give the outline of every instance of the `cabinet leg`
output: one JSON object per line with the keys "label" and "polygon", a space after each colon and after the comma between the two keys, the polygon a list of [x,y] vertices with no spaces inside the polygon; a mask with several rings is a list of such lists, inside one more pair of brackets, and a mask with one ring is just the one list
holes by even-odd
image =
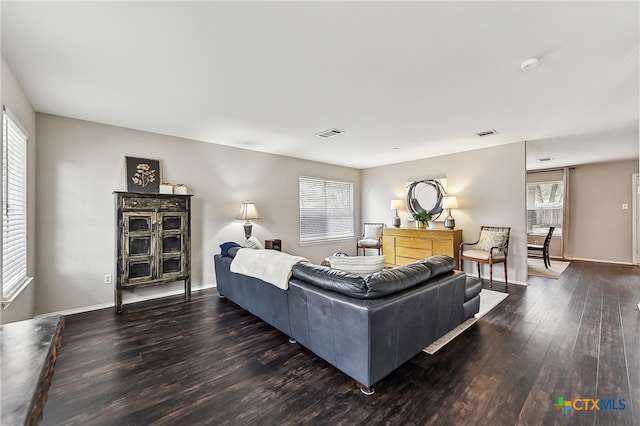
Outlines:
{"label": "cabinet leg", "polygon": [[185,299],[187,300],[191,300],[191,280],[190,276],[185,279]]}
{"label": "cabinet leg", "polygon": [[121,314],[122,312],[122,294],[121,290],[116,289],[114,290],[115,294],[115,309],[117,314]]}

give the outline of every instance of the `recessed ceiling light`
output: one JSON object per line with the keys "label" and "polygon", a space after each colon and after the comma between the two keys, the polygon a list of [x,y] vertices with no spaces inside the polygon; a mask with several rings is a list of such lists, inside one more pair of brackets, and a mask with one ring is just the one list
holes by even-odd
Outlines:
{"label": "recessed ceiling light", "polygon": [[491,130],[479,132],[477,133],[476,134],[481,137],[489,136],[491,135],[498,134],[498,132],[496,130],[492,129]]}
{"label": "recessed ceiling light", "polygon": [[316,134],[316,136],[324,138],[329,138],[344,133],[344,131],[337,129],[333,128]]}
{"label": "recessed ceiling light", "polygon": [[534,57],[530,58],[529,58],[522,62],[520,66],[521,70],[529,70],[537,68],[537,67],[539,63],[539,59]]}

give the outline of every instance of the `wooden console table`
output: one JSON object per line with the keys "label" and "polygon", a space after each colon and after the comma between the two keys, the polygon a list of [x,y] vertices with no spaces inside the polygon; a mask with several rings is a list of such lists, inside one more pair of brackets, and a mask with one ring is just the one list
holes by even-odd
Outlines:
{"label": "wooden console table", "polygon": [[439,254],[451,256],[455,260],[458,266],[458,251],[459,247],[462,242],[462,229],[453,230],[437,229],[395,228],[385,227],[383,230],[383,253],[385,256],[385,266],[390,267],[412,263],[420,259]]}
{"label": "wooden console table", "polygon": [[64,317],[59,314],[2,325],[0,329],[0,338],[2,366],[1,372],[2,390],[1,404],[2,408],[0,422],[3,426],[22,425],[37,425],[41,420],[61,341],[61,336],[64,325]]}

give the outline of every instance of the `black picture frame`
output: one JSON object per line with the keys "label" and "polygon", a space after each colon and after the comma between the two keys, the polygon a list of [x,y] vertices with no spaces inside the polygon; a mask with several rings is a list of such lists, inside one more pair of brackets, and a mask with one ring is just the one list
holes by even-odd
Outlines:
{"label": "black picture frame", "polygon": [[126,169],[127,191],[132,192],[154,193],[158,193],[161,180],[160,169],[160,161],[157,160],[126,156]]}

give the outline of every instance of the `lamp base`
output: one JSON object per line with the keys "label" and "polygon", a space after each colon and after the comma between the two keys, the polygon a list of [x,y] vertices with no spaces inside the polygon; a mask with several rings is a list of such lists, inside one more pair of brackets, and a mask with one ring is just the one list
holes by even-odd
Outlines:
{"label": "lamp base", "polygon": [[451,216],[450,216],[445,219],[444,224],[445,229],[449,230],[453,230],[455,227],[455,221],[453,217]]}
{"label": "lamp base", "polygon": [[401,221],[400,217],[396,215],[396,216],[393,217],[392,222],[392,226],[395,227],[400,227]]}
{"label": "lamp base", "polygon": [[251,237],[252,231],[252,222],[251,224],[248,220],[247,222],[245,222],[243,226],[244,228],[245,235],[245,239],[249,239]]}

